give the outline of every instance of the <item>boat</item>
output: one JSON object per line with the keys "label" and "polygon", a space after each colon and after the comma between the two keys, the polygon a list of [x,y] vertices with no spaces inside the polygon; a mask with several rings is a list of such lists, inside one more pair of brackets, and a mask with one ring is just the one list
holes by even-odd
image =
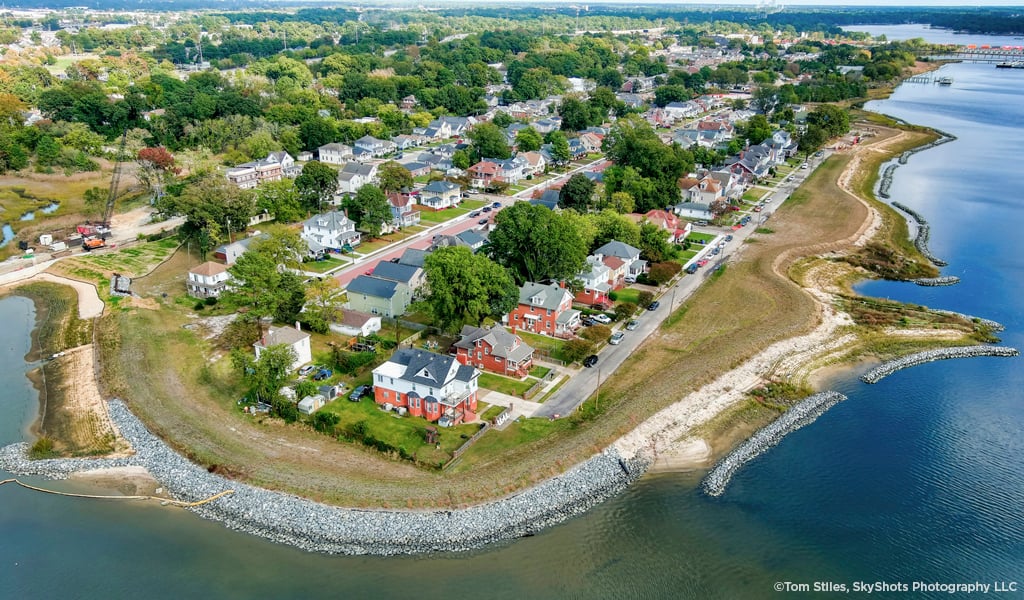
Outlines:
{"label": "boat", "polygon": [[1024,69],[1024,61],[1015,61],[1011,62],[1002,62],[996,64],[996,68]]}
{"label": "boat", "polygon": [[941,77],[936,80],[939,85],[948,86],[953,84],[953,80],[951,77],[945,76]]}

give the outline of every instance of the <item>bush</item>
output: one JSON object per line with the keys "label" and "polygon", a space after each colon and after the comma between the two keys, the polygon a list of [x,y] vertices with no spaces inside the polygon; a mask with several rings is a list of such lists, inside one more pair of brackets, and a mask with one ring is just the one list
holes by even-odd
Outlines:
{"label": "bush", "polygon": [[611,329],[607,325],[597,324],[582,329],[579,335],[585,339],[595,342],[609,338],[611,334]]}
{"label": "bush", "polygon": [[629,318],[637,312],[637,305],[630,302],[624,302],[617,305],[614,310],[616,320],[624,320]]}
{"label": "bush", "polygon": [[323,411],[319,411],[313,415],[313,423],[314,429],[323,433],[331,433],[340,420],[340,418],[337,414]]}
{"label": "bush", "polygon": [[595,345],[592,341],[580,338],[576,338],[566,342],[562,349],[562,353],[566,361],[570,363],[579,361],[592,353]]}
{"label": "bush", "polygon": [[612,291],[608,294],[610,301],[614,302],[618,300],[619,295],[617,291]]}
{"label": "bush", "polygon": [[333,355],[334,362],[336,367],[339,372],[351,375],[356,375],[359,370],[366,365],[371,363],[375,360],[377,356],[375,352],[351,352],[343,350],[339,348],[335,348]]}
{"label": "bush", "polygon": [[56,453],[53,440],[45,436],[39,438],[30,448],[29,454],[32,459],[41,459],[50,458],[56,455]]}
{"label": "bush", "polygon": [[201,301],[197,301],[193,308],[196,311],[202,311],[205,307],[206,306],[204,302],[200,300]]}
{"label": "bush", "polygon": [[648,277],[650,279],[660,286],[668,282],[681,271],[682,265],[676,262],[661,262],[651,265]]}
{"label": "bush", "polygon": [[215,306],[218,302],[218,298],[214,297],[209,297],[204,300],[204,303],[208,306]]}
{"label": "bush", "polygon": [[638,295],[638,306],[641,308],[646,309],[653,303],[654,299],[654,295],[652,292],[644,290],[646,291],[641,291]]}
{"label": "bush", "polygon": [[272,414],[281,418],[287,423],[293,423],[298,420],[299,413],[296,405],[284,398],[277,398],[273,400],[272,409]]}

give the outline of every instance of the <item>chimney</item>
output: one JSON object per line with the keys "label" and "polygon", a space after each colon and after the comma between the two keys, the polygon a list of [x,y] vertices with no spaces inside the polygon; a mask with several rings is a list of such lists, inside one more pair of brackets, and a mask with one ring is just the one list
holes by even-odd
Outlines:
{"label": "chimney", "polygon": [[295,323],[295,328],[299,331],[301,332],[301,323],[297,320]]}

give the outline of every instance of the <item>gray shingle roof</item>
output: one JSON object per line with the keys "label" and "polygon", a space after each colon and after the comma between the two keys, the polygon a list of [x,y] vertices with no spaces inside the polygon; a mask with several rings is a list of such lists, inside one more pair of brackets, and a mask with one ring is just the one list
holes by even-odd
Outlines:
{"label": "gray shingle roof", "polygon": [[[564,297],[566,290],[555,283],[547,285],[531,282],[527,282],[520,288],[519,299],[519,303],[536,306],[540,308],[551,310],[557,310]],[[537,299],[536,303],[531,299]]]}
{"label": "gray shingle roof", "polygon": [[429,252],[420,249],[408,248],[403,253],[398,263],[422,268],[424,265],[425,259]]}
{"label": "gray shingle roof", "polygon": [[640,250],[630,245],[616,240],[612,240],[594,251],[594,254],[599,254],[605,256],[613,256],[624,259],[632,259],[640,255]]}
{"label": "gray shingle roof", "polygon": [[373,272],[373,277],[404,283],[411,286],[420,269],[414,266],[399,263],[383,262],[378,263]]}
{"label": "gray shingle roof", "polygon": [[347,289],[350,294],[354,293],[363,295],[389,299],[393,297],[397,290],[398,282],[365,275],[360,275],[350,282]]}

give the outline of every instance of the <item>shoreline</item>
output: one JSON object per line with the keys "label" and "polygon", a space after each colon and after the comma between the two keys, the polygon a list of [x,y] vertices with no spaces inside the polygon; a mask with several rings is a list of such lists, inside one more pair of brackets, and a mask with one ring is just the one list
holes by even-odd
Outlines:
{"label": "shoreline", "polygon": [[[677,455],[676,467],[709,462],[711,453],[706,442],[687,439],[688,451],[680,451],[681,438],[743,399],[747,389],[763,382],[765,373],[806,368],[823,354],[834,353],[852,340],[852,335],[838,335],[839,328],[851,324],[848,316],[833,309],[828,292],[813,285],[803,288],[815,301],[820,321],[809,333],[777,342],[709,384],[653,415],[591,458],[554,477],[516,493],[467,508],[427,511],[343,508],[245,484],[214,475],[185,459],[152,433],[119,400],[109,403],[110,413],[122,435],[136,448],[136,455],[111,459],[54,459],[27,463],[16,445],[0,449],[0,465],[20,467],[8,470],[61,478],[84,468],[142,465],[175,496],[190,501],[232,488],[236,494],[192,511],[200,516],[225,523],[228,527],[315,552],[381,555],[462,551],[527,535],[575,516],[625,489],[663,456]],[[877,233],[881,217],[868,201],[852,194],[868,207],[867,219],[852,238],[834,242],[856,248]],[[840,176],[840,187],[849,192],[849,181],[860,162],[858,156]],[[858,365],[829,365],[829,371],[848,370]],[[776,271],[785,261],[781,255],[775,265]]]}

